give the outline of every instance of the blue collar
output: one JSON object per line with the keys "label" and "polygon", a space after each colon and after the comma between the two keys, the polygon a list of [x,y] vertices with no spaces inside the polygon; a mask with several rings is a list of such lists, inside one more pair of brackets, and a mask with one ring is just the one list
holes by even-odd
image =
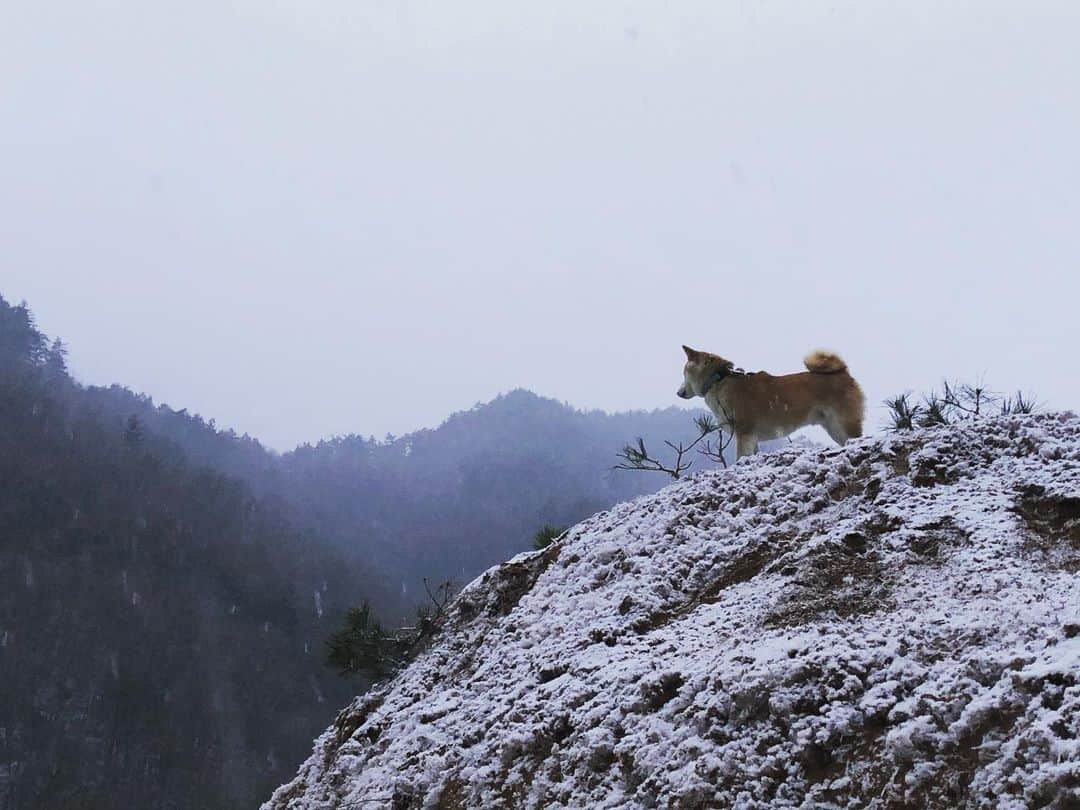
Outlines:
{"label": "blue collar", "polygon": [[701,392],[701,396],[705,397],[713,387],[717,385],[730,376],[746,376],[746,373],[740,369],[731,368],[727,368],[722,370],[714,372],[706,381]]}
{"label": "blue collar", "polygon": [[718,371],[713,373],[704,385],[701,393],[702,397],[706,396],[713,387],[721,382],[729,376],[731,372],[729,371]]}

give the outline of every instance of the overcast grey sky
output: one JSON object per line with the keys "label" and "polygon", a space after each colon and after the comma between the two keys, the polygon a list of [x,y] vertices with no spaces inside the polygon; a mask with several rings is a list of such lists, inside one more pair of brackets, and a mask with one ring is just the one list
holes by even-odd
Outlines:
{"label": "overcast grey sky", "polygon": [[45,330],[70,342],[72,370],[87,383],[121,382],[283,448],[338,432],[403,433],[520,385],[583,407],[618,409],[675,404],[684,342],[724,354],[747,368],[795,372],[805,351],[820,345],[840,350],[875,406],[886,394],[985,371],[991,383],[1034,390],[1053,406],[1076,408],[1080,250],[1080,6],[1075,2],[774,2],[700,2],[224,0],[45,0],[3,4],[0,22],[0,295],[29,302]]}

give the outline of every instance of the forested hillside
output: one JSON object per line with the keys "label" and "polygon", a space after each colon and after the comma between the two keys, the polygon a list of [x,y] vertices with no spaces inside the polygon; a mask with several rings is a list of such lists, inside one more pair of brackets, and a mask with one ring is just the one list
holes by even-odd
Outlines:
{"label": "forested hillside", "polygon": [[323,640],[344,607],[369,594],[372,582],[354,562],[294,528],[274,503],[254,497],[244,483],[193,463],[179,445],[106,408],[101,399],[75,385],[65,371],[62,346],[49,346],[24,309],[0,301],[0,689],[0,808],[247,807],[294,766],[311,735],[354,690],[321,666]]}

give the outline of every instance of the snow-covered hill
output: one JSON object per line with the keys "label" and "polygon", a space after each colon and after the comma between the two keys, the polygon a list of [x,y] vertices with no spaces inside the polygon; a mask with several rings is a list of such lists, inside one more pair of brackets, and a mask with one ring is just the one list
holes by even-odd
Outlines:
{"label": "snow-covered hill", "polygon": [[855,442],[835,451],[798,448],[744,460],[732,469],[706,473],[602,513],[575,527],[563,542],[492,569],[463,590],[442,638],[397,678],[353,702],[319,741],[295,780],[277,791],[266,808],[699,807],[1079,807],[1080,788],[1080,419],[1070,414],[1003,418]]}

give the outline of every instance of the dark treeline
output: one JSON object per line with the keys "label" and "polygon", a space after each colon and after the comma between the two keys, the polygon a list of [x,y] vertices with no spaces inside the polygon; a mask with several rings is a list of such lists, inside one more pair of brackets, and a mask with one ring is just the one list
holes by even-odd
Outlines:
{"label": "dark treeline", "polygon": [[231,808],[256,806],[309,749],[311,741],[348,697],[352,687],[321,667],[324,638],[348,606],[371,590],[371,580],[347,557],[295,529],[270,500],[254,498],[245,483],[191,462],[179,443],[160,436],[72,382],[65,370],[62,346],[49,345],[33,325],[27,310],[0,303],[0,808]]}
{"label": "dark treeline", "polygon": [[363,684],[342,679],[323,664],[324,644],[348,608],[367,600],[385,621],[394,622],[421,600],[423,577],[467,581],[486,567],[529,547],[543,524],[567,525],[615,502],[662,485],[660,478],[610,472],[616,450],[629,436],[682,439],[694,432],[690,416],[679,410],[614,415],[584,413],[520,390],[452,417],[438,428],[383,442],[351,435],[276,455],[251,439],[119,387],[82,387],[67,373],[64,347],[36,330],[29,310],[0,301],[0,809],[31,807],[106,808],[254,807],[290,774],[337,709]]}

